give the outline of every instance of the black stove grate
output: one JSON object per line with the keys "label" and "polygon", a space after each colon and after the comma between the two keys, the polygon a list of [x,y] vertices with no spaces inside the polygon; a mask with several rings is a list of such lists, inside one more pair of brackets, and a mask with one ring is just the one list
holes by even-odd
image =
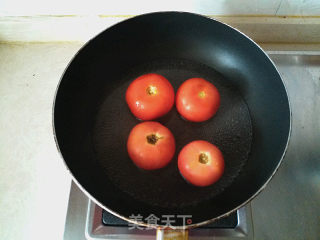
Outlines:
{"label": "black stove grate", "polygon": [[[209,224],[200,227],[198,228],[211,229],[231,229],[235,228],[238,224],[238,216],[237,212],[233,212],[233,213],[226,217],[217,220]],[[128,227],[128,222],[125,221],[104,210],[103,209],[102,217],[102,221],[103,225],[107,226],[120,227]]]}

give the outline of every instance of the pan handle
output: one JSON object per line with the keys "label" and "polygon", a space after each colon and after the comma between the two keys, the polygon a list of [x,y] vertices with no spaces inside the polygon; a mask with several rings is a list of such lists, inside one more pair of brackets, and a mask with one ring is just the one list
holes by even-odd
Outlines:
{"label": "pan handle", "polygon": [[168,229],[157,229],[157,234],[156,240],[188,240],[188,230],[183,230],[185,229],[180,230]]}

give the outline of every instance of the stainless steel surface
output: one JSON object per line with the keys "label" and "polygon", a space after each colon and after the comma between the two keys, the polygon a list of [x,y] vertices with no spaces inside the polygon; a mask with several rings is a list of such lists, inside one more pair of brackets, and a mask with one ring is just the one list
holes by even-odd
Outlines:
{"label": "stainless steel surface", "polygon": [[[286,85],[288,92],[292,110],[292,129],[291,138],[286,155],[278,171],[262,193],[259,194],[251,203],[253,222],[254,239],[319,239],[320,235],[320,110],[320,56],[313,53],[309,55],[293,54],[286,52],[272,52],[270,56],[275,63]],[[72,185],[69,207],[65,232],[65,240],[71,240],[85,239],[85,216],[87,212],[88,201],[85,196],[80,194],[78,189],[75,189],[75,185]],[[196,236],[190,233],[190,239],[209,239],[205,236],[200,235]],[[138,239],[148,239],[148,235],[147,237]],[[73,195],[79,195],[75,198]],[[94,231],[100,231],[99,228]]]}
{"label": "stainless steel surface", "polygon": [[87,214],[88,204],[89,200],[85,194],[80,190],[76,184],[72,181],[69,200],[66,220],[64,236],[64,240],[86,240],[85,233],[85,227]]}
{"label": "stainless steel surface", "polygon": [[292,110],[292,129],[291,138],[286,155],[280,168],[266,188],[258,197],[251,202],[253,215],[255,239],[320,239],[320,55],[316,56],[290,55],[271,55],[287,87]]}
{"label": "stainless steel surface", "polygon": [[[152,229],[153,230],[144,230],[134,229],[130,230],[126,227],[118,227],[104,226],[102,223],[102,209],[97,205],[91,201],[89,202],[85,232],[86,237],[91,240],[106,239],[110,240],[113,239],[117,239],[118,240],[123,239],[140,240],[138,239],[149,240],[154,240],[156,237],[156,231]],[[250,204],[238,210],[238,226],[234,229],[203,229],[198,228],[189,230],[189,239],[192,240],[201,239],[206,240],[215,237],[220,240],[235,239],[248,240],[253,238],[251,210]]]}

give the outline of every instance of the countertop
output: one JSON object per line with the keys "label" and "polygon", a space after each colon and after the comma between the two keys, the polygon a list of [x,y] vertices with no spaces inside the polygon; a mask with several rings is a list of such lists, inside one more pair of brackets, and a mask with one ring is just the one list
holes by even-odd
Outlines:
{"label": "countertop", "polygon": [[52,106],[55,90],[61,75],[72,57],[83,44],[0,44],[0,162],[0,239],[10,240],[15,239],[41,239],[42,235],[47,240],[55,240],[63,238],[65,220],[70,188],[71,179],[60,157],[54,142],[52,126]]}
{"label": "countertop", "polygon": [[[60,77],[69,61],[83,44],[79,43],[40,43],[38,44],[0,44],[0,200],[0,239],[62,239],[64,230],[71,179],[59,155],[54,142],[51,122],[54,93]],[[279,170],[263,192],[251,202],[254,226],[255,239],[290,239],[316,239],[320,236],[320,173],[320,136],[319,132],[320,126],[319,108],[320,104],[320,57],[316,56],[309,58],[303,56],[295,55],[286,60],[277,55],[272,55],[273,60],[281,66],[279,70],[284,79],[287,86],[292,107],[293,121],[292,137],[288,148],[288,152]],[[304,69],[304,64],[308,64],[308,70]],[[277,234],[281,232],[281,238]]]}

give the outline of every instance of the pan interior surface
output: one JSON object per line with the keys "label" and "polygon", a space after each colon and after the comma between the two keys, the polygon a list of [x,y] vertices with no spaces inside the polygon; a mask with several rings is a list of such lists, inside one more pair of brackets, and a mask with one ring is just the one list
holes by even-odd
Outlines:
{"label": "pan interior surface", "polygon": [[[252,129],[249,111],[245,102],[238,91],[230,86],[225,78],[213,69],[193,61],[167,59],[147,63],[134,68],[120,80],[112,89],[106,88],[104,98],[97,115],[93,132],[93,142],[98,161],[106,176],[119,190],[123,191],[135,199],[148,204],[168,208],[182,208],[192,205],[196,205],[217,195],[230,185],[237,176],[246,162],[250,151],[252,136]],[[167,167],[152,171],[146,171],[136,167],[127,155],[126,142],[131,129],[140,122],[131,113],[125,102],[125,93],[130,82],[139,76],[147,73],[157,73],[166,77],[172,84],[176,92],[179,86],[186,80],[193,77],[201,77],[213,83],[218,89],[221,96],[221,104],[217,114],[206,122],[198,123],[188,122],[181,118],[174,107],[168,115],[157,120],[172,131],[176,141],[176,149],[175,156]],[[189,184],[182,178],[177,167],[177,159],[179,151],[187,144],[195,140],[205,140],[217,145],[224,155],[225,163],[225,171],[222,178],[216,184],[206,187],[196,187]]]}

